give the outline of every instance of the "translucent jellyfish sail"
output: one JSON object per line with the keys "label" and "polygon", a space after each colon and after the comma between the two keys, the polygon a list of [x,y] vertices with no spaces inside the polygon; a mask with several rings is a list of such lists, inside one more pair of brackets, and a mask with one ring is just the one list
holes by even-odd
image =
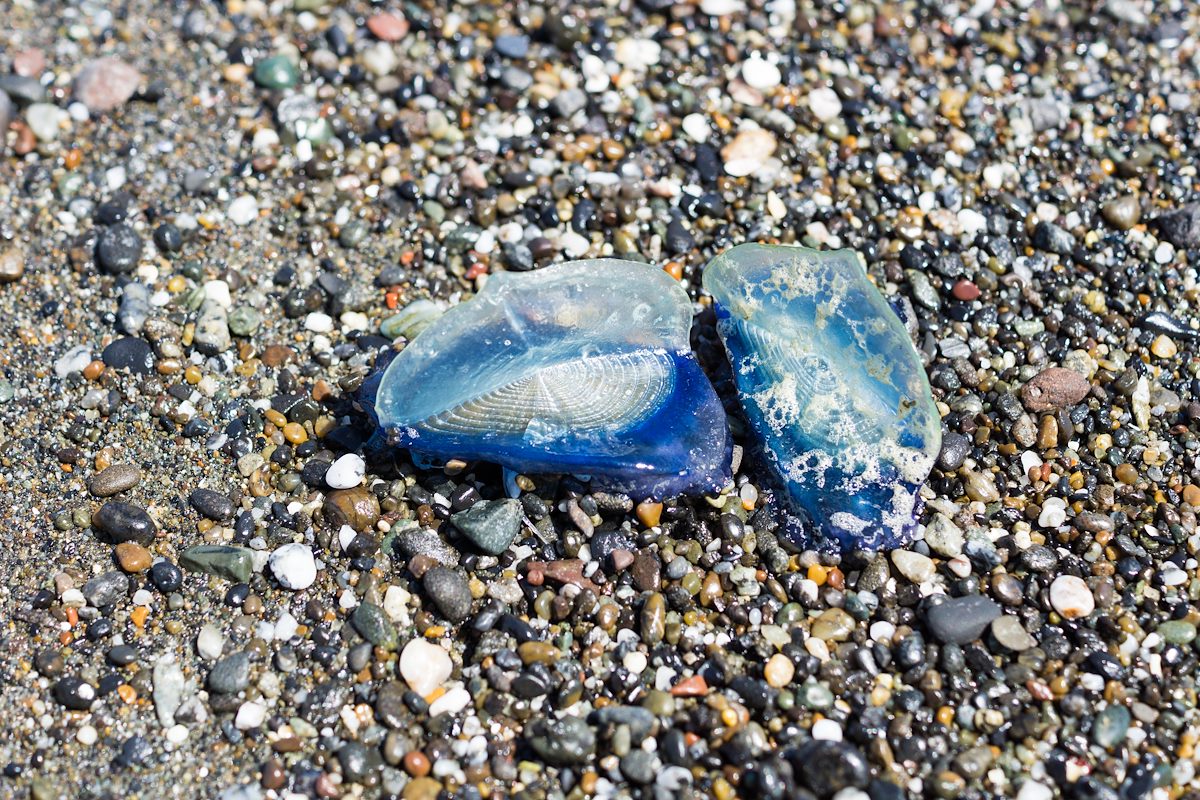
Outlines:
{"label": "translucent jellyfish sail", "polygon": [[846,549],[890,547],[900,544],[914,531],[918,488],[928,476],[941,445],[940,419],[923,369],[904,326],[871,283],[852,251],[819,252],[808,248],[749,244],[732,248],[707,264],[703,286],[715,298],[718,330],[726,346],[742,406],[767,458],[786,488],[794,512]]}
{"label": "translucent jellyfish sail", "polygon": [[594,485],[622,490],[639,497],[673,495],[689,489],[717,490],[729,480],[729,440],[724,411],[689,347],[690,301],[675,281],[654,266],[621,260],[589,260],[561,264],[532,272],[495,274],[477,296],[445,312],[392,360],[381,377],[373,406],[379,422],[393,441],[424,457],[486,459],[526,473],[569,473],[590,475]]}

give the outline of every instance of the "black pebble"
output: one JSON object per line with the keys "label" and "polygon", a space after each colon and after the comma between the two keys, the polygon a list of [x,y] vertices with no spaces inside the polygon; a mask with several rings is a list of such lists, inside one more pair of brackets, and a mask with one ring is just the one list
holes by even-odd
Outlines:
{"label": "black pebble", "polygon": [[124,222],[101,230],[97,240],[96,257],[101,269],[113,274],[129,273],[135,269],[142,254],[143,247],[141,238],[133,228]]}
{"label": "black pebble", "polygon": [[131,373],[148,374],[153,371],[154,359],[152,348],[145,340],[134,337],[125,337],[114,340],[102,352],[101,358],[104,364],[115,369],[128,369]]}

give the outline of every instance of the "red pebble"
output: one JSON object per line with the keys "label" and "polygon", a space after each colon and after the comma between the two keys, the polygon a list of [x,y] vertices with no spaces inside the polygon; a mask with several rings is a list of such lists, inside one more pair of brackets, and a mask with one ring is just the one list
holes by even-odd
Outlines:
{"label": "red pebble", "polygon": [[367,28],[371,33],[382,41],[391,42],[396,41],[404,37],[409,32],[409,23],[402,15],[384,12],[373,16],[367,20]]}
{"label": "red pebble", "polygon": [[20,52],[13,56],[12,65],[13,72],[22,77],[38,77],[43,73],[46,67],[46,59],[40,50],[31,48]]}
{"label": "red pebble", "polygon": [[957,282],[952,289],[952,293],[955,298],[965,301],[972,301],[980,297],[981,292],[977,285],[967,279],[962,279]]}

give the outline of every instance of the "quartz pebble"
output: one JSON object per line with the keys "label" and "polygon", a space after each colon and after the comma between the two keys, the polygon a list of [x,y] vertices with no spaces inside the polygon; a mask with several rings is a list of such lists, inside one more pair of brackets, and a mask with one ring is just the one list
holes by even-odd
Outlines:
{"label": "quartz pebble", "polygon": [[1095,608],[1095,599],[1091,590],[1083,579],[1072,575],[1061,575],[1050,584],[1049,593],[1050,602],[1055,611],[1067,619],[1076,619],[1088,616]]}
{"label": "quartz pebble", "polygon": [[362,457],[354,454],[346,454],[334,461],[325,475],[325,481],[333,489],[348,489],[359,485],[365,474],[366,466]]}
{"label": "quartz pebble", "polygon": [[270,555],[269,566],[273,575],[285,588],[297,591],[307,589],[316,581],[317,571],[312,549],[306,545],[298,543],[289,543],[278,548]]}
{"label": "quartz pebble", "polygon": [[421,696],[427,696],[448,680],[453,670],[453,663],[445,650],[436,644],[419,639],[413,639],[406,644],[400,654],[399,667],[400,674],[411,689]]}

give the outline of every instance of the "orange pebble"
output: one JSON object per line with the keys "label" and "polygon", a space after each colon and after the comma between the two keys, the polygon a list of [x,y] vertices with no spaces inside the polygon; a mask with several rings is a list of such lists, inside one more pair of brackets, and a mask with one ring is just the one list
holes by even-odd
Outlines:
{"label": "orange pebble", "polygon": [[807,578],[813,581],[819,586],[824,585],[828,576],[828,572],[825,567],[818,564],[811,564],[807,571]]}
{"label": "orange pebble", "polygon": [[683,680],[674,685],[671,690],[671,695],[679,697],[687,697],[702,696],[707,694],[709,688],[704,678],[699,675],[694,675]]}
{"label": "orange pebble", "polygon": [[130,613],[130,617],[136,627],[143,628],[149,613],[149,608],[145,606],[138,606]]}
{"label": "orange pebble", "polygon": [[132,704],[137,698],[137,692],[129,684],[122,684],[117,688],[117,692],[121,699],[127,704]]}

